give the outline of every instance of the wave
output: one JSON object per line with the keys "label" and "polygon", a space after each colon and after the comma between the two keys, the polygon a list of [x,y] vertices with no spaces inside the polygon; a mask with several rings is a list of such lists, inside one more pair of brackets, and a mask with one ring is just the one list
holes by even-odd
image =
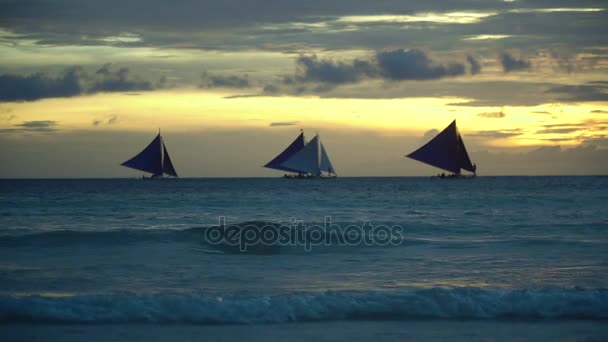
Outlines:
{"label": "wave", "polygon": [[[0,236],[0,247],[38,246],[51,247],[68,246],[74,244],[103,245],[119,245],[154,242],[167,243],[206,243],[226,252],[241,252],[244,243],[250,252],[275,253],[282,249],[310,250],[309,246],[318,247],[354,246],[385,247],[425,245],[435,245],[441,248],[477,248],[486,245],[508,245],[514,247],[526,247],[537,246],[541,247],[604,244],[608,243],[605,239],[583,239],[555,235],[545,236],[520,236],[500,237],[469,235],[465,231],[463,236],[455,234],[438,234],[434,231],[407,228],[396,230],[388,226],[383,229],[369,230],[353,224],[332,224],[328,230],[320,224],[303,229],[296,227],[261,221],[251,221],[226,226],[222,228],[216,226],[181,229],[132,229],[97,231],[76,231],[70,230],[39,232],[22,232],[18,235],[10,235]],[[269,233],[266,228],[271,229],[270,240],[264,240],[265,233]]]}
{"label": "wave", "polygon": [[152,241],[169,242],[184,240],[185,241],[198,231],[202,231],[202,228],[192,228],[184,230],[157,229],[143,230],[136,229],[128,230],[87,231],[60,230],[56,231],[38,232],[7,236],[0,236],[0,246],[5,247],[15,247],[27,245],[59,246],[75,244],[108,245],[115,245],[139,243]]}
{"label": "wave", "polygon": [[603,320],[608,319],[608,289],[547,288],[541,289],[486,289],[470,287],[466,288],[439,288],[386,291],[340,291],[284,294],[278,295],[212,295],[203,293],[181,294],[176,293],[79,295],[60,297],[35,295],[25,296],[0,296],[0,322],[26,321],[32,322],[81,323],[176,323],[221,324],[276,323],[312,321],[351,320],[465,319],[574,319]]}

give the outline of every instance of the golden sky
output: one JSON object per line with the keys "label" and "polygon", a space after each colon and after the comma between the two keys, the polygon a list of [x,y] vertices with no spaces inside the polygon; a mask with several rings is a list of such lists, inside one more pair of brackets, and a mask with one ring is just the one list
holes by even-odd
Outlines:
{"label": "golden sky", "polygon": [[[238,21],[229,9],[206,1],[188,2],[184,9],[164,8],[168,16],[159,22],[147,12],[132,20],[122,12],[91,2],[87,6],[61,0],[44,9],[26,5],[29,0],[14,4],[0,15],[0,158],[12,165],[0,171],[0,177],[103,177],[132,176],[138,172],[117,166],[125,159],[139,152],[161,128],[178,170],[186,176],[277,176],[276,172],[259,167],[285,147],[303,128],[308,136],[320,133],[340,175],[428,175],[437,170],[403,158],[455,119],[471,156],[484,174],[592,174],[608,172],[608,77],[607,9],[602,1],[573,2],[570,6],[552,7],[541,1],[519,1],[489,4],[475,8],[466,0],[440,5],[406,1],[398,4],[380,4],[374,9],[363,3],[319,2],[305,8],[292,0],[277,8],[256,8],[245,3]],[[192,13],[207,13],[205,6],[214,6],[214,16],[193,17]],[[538,150],[548,158],[532,158]],[[133,1],[131,7],[145,4]]]}

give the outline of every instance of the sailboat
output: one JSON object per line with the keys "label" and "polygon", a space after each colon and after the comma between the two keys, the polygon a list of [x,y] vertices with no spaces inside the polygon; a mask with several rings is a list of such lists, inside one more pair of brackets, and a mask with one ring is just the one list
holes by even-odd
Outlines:
{"label": "sailboat", "polygon": [[302,131],[299,136],[282,152],[263,167],[289,172],[284,176],[287,178],[295,178],[299,179],[306,178],[335,178],[337,175],[324,146],[318,134],[310,141],[307,143]]}
{"label": "sailboat", "polygon": [[127,167],[146,172],[153,174],[150,178],[164,178],[166,176],[178,177],[178,176],[172,163],[165,145],[159,129],[158,134],[152,142],[147,147],[134,157],[122,163],[121,165]]}
{"label": "sailboat", "polygon": [[[447,176],[444,172],[437,177],[441,178],[470,178],[476,176],[476,165],[472,163],[465,147],[462,137],[459,132],[456,125],[456,119],[451,124],[426,144],[417,150],[407,155],[410,158],[450,172],[452,173]],[[473,175],[466,176],[461,173],[461,170],[469,171]]]}

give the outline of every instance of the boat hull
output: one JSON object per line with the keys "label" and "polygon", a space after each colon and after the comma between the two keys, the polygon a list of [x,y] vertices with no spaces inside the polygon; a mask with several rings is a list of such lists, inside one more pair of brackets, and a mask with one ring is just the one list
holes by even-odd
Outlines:
{"label": "boat hull", "polygon": [[333,179],[337,178],[337,175],[301,175],[303,174],[293,175],[287,174],[283,176],[283,178],[290,179]]}
{"label": "boat hull", "polygon": [[455,174],[445,175],[442,174],[442,175],[431,176],[432,179],[469,179],[476,178],[476,176],[475,174],[469,175],[459,175]]}

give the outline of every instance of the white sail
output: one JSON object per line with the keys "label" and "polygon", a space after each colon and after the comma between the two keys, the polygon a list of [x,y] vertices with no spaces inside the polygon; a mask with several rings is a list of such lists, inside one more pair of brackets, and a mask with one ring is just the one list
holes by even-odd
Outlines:
{"label": "white sail", "polygon": [[320,167],[321,171],[325,171],[326,172],[335,174],[335,171],[331,162],[328,156],[324,146],[321,142],[320,144],[321,148],[321,158]]}
{"label": "white sail", "polygon": [[284,167],[291,169],[296,170],[301,173],[306,173],[316,175],[321,175],[320,164],[319,142],[318,135],[307,144],[299,151],[293,155],[287,160],[281,164]]}

